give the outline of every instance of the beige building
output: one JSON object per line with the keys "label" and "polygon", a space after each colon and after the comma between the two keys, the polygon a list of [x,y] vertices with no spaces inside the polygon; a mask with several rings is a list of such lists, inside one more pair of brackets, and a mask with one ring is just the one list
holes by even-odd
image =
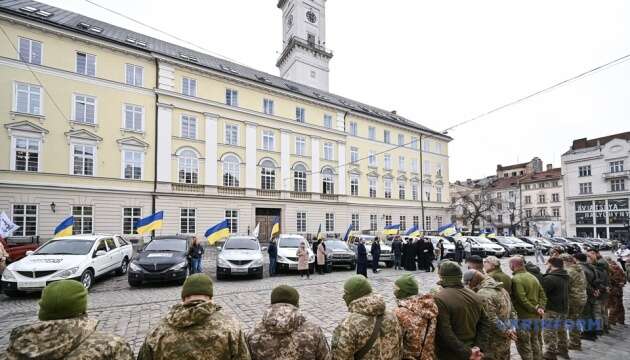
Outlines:
{"label": "beige building", "polygon": [[[234,233],[249,233],[260,222],[264,239],[267,224],[278,215],[283,232],[313,234],[320,225],[326,233],[343,234],[350,223],[360,230],[378,230],[391,223],[408,227],[415,223],[434,230],[445,221],[450,200],[448,182],[448,142],[452,139],[394,113],[326,92],[328,80],[311,81],[310,86],[271,75],[58,8],[28,1],[0,2],[0,24],[7,37],[0,42],[0,84],[5,90],[0,97],[2,151],[5,155],[0,158],[0,211],[5,211],[21,228],[14,234],[50,237],[56,224],[71,214],[75,216],[75,232],[111,232],[132,234],[134,221],[155,211],[165,211],[163,233],[203,234],[207,228],[227,217]],[[328,76],[328,58],[320,60],[325,47],[324,1],[317,2],[306,10],[293,1],[280,1],[286,34],[281,69],[285,77],[299,79],[295,69],[314,69],[307,74],[317,79]],[[285,64],[294,60],[296,68]]]}

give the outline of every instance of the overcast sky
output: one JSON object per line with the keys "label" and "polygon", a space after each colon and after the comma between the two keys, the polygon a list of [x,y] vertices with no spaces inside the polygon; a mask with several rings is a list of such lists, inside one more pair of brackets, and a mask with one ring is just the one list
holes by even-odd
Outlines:
{"label": "overcast sky", "polygon": [[[403,116],[439,131],[510,101],[624,55],[630,52],[630,2],[622,0],[590,1],[568,0],[488,1],[328,0],[327,5],[327,46],[335,53],[331,62],[330,91],[389,110],[396,110]],[[537,155],[545,162],[560,166],[560,155],[568,149],[573,139],[584,137],[592,138],[630,130],[630,61],[451,131],[450,158],[451,180],[481,177],[492,174],[498,165],[526,161]],[[249,66],[277,75],[275,63],[282,48],[281,12],[276,6],[278,0],[237,0],[221,1],[93,0],[99,3]],[[173,40],[94,6],[83,0],[43,0],[48,3],[91,16],[121,26],[177,43]]]}

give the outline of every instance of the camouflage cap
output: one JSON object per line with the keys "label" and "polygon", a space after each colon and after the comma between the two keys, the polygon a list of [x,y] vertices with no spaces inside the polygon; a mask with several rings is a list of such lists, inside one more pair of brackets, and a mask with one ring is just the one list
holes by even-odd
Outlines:
{"label": "camouflage cap", "polygon": [[356,275],[351,277],[345,282],[344,287],[344,293],[343,297],[347,305],[349,305],[353,301],[364,296],[368,295],[372,292],[372,288],[370,284],[365,277],[360,275]]}
{"label": "camouflage cap", "polygon": [[191,295],[204,295],[209,296],[211,299],[213,295],[213,284],[211,279],[205,274],[198,273],[190,276],[186,279],[183,286],[181,295],[183,299]]}
{"label": "camouflage cap", "polygon": [[87,291],[81,282],[73,280],[62,280],[51,283],[44,288],[39,304],[40,307],[38,315],[39,319],[43,321],[75,318],[85,314],[87,309]]}
{"label": "camouflage cap", "polygon": [[286,285],[279,285],[272,290],[271,297],[271,304],[282,303],[286,303],[291,304],[299,308],[299,294],[296,289],[290,286]]}
{"label": "camouflage cap", "polygon": [[409,274],[405,274],[400,277],[396,280],[395,285],[399,288],[393,292],[397,299],[403,299],[408,297],[418,295],[418,284],[416,280],[413,275]]}

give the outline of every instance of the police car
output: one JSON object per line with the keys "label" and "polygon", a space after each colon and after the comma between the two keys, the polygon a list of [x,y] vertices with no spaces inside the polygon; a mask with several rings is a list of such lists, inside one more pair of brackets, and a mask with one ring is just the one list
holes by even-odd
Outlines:
{"label": "police car", "polygon": [[27,252],[27,256],[22,259],[7,266],[2,275],[1,287],[3,292],[9,296],[15,296],[22,292],[33,292],[40,291],[48,284],[55,281],[65,279],[73,279],[81,282],[87,290],[92,286],[96,278],[111,272],[116,272],[119,276],[127,273],[129,262],[132,257],[132,245],[121,237],[116,235],[75,235],[50,240],[33,252]]}

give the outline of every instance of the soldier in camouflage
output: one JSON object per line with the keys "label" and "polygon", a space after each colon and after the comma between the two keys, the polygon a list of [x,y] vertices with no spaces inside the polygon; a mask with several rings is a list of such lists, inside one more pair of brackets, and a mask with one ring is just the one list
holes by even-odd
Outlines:
{"label": "soldier in camouflage", "polygon": [[605,259],[609,265],[610,273],[610,280],[611,286],[608,303],[609,319],[609,325],[624,324],[625,322],[625,310],[623,304],[623,287],[625,286],[626,280],[625,273],[619,264],[609,257]]}
{"label": "soldier in camouflage", "polygon": [[[400,360],[402,356],[402,333],[396,317],[392,312],[386,311],[386,305],[382,296],[372,293],[372,289],[367,280],[363,276],[355,275],[344,283],[344,300],[347,304],[349,313],[333,332],[331,347],[332,358],[336,360],[352,360],[356,359],[371,360]],[[373,333],[378,334],[370,345],[370,339]],[[375,327],[380,319],[380,328]]]}
{"label": "soldier in camouflage", "polygon": [[[568,254],[562,254],[561,257],[569,277],[569,307],[567,315],[567,330],[561,333],[557,343],[560,348],[567,348],[571,350],[581,350],[581,346],[580,329],[578,325],[578,320],[580,320],[582,312],[587,300],[587,281],[583,270],[574,257]],[[567,331],[569,335],[569,339],[567,339]]]}
{"label": "soldier in camouflage", "polygon": [[482,298],[485,311],[491,323],[489,339],[487,346],[483,349],[484,359],[497,360],[510,360],[510,352],[511,340],[515,338],[516,333],[509,321],[517,318],[516,313],[512,306],[510,296],[500,283],[499,283],[491,277],[475,270],[471,270],[464,273],[463,279],[466,286],[477,293]]}
{"label": "soldier in camouflage", "polygon": [[435,360],[435,339],[438,309],[432,295],[428,294],[424,295],[418,295],[418,284],[412,275],[408,274],[400,277],[394,284],[394,294],[397,299],[398,306],[394,311],[402,330],[403,342],[403,360]]}
{"label": "soldier in camouflage", "polygon": [[213,291],[212,282],[208,276],[200,273],[189,276],[186,280],[182,289],[182,298],[183,302],[172,307],[164,320],[147,335],[138,355],[138,360],[165,360],[169,359],[186,360],[212,359],[217,360],[249,360],[250,356],[241,326],[237,321],[223,312],[220,307],[212,302]]}
{"label": "soldier in camouflage", "polygon": [[262,319],[248,335],[247,340],[253,360],[265,360],[269,359],[286,360],[329,360],[330,356],[327,341],[321,328],[305,318],[299,310],[299,293],[293,288],[286,285],[280,285],[271,292],[271,305],[265,313]]}
{"label": "soldier in camouflage", "polygon": [[133,353],[128,343],[120,337],[96,331],[97,321],[88,318],[86,314],[87,304],[87,291],[80,282],[72,280],[60,280],[49,285],[44,289],[39,305],[39,322],[14,328],[10,336],[9,345],[5,354],[0,355],[0,359],[16,360],[37,359],[56,360],[60,359],[71,360],[129,360],[133,359]]}

